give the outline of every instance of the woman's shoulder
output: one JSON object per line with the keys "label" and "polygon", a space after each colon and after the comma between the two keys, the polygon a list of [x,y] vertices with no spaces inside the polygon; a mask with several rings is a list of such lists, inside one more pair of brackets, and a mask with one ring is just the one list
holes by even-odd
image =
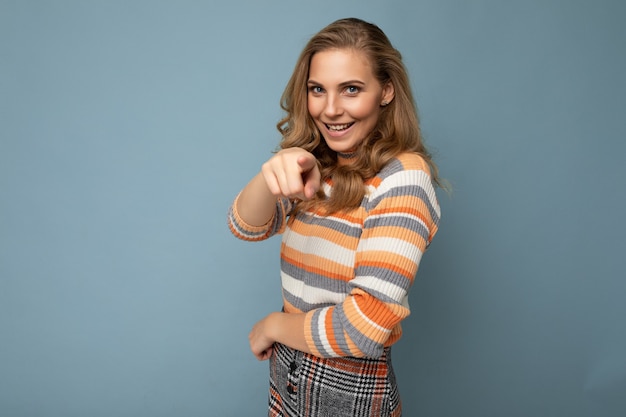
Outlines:
{"label": "woman's shoulder", "polygon": [[378,173],[375,177],[365,182],[370,191],[370,197],[394,188],[403,187],[409,187],[432,188],[432,180],[429,165],[423,157],[417,153],[411,152],[406,152],[396,156],[387,163]]}
{"label": "woman's shoulder", "polygon": [[420,154],[413,152],[405,152],[398,155],[388,162],[379,173],[378,178],[383,179],[403,171],[420,171],[424,172],[430,177],[430,169],[427,162]]}
{"label": "woman's shoulder", "polygon": [[[384,204],[403,204],[416,198],[429,202],[429,207],[437,207],[435,191],[430,171],[429,165],[426,159],[417,153],[411,152],[407,152],[398,155],[388,162],[375,178],[368,185],[368,202],[366,208],[370,211],[372,207],[376,207],[383,201],[388,201]],[[434,214],[437,210],[433,209]]]}

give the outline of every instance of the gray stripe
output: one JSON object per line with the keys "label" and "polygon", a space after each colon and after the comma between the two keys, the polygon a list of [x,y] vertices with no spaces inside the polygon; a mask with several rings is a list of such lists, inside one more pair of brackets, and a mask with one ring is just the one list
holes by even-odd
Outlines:
{"label": "gray stripe", "polygon": [[383,216],[385,217],[369,218],[364,223],[365,228],[371,229],[377,227],[394,226],[398,226],[415,232],[427,241],[429,238],[430,232],[426,226],[416,219],[404,216]]}
{"label": "gray stripe", "polygon": [[257,239],[263,237],[268,238],[275,235],[279,231],[283,224],[286,217],[286,210],[291,210],[291,203],[286,199],[277,200],[274,216],[269,224],[261,230],[256,232],[250,232],[246,226],[246,224],[243,224],[237,221],[234,214],[234,209],[232,205],[228,208],[228,222],[242,235],[252,239]]}
{"label": "gray stripe", "polygon": [[303,282],[308,286],[326,290],[341,294],[347,294],[349,291],[348,282],[338,279],[333,279],[326,276],[310,272],[290,263],[283,259],[281,259],[281,269],[283,272],[296,279]]}
{"label": "gray stripe", "polygon": [[397,159],[392,159],[394,160],[389,161],[377,175],[377,176],[383,180],[390,176],[394,174],[402,171],[406,171],[404,167],[401,162]]}
{"label": "gray stripe", "polygon": [[300,298],[294,295],[283,289],[283,298],[287,301],[292,305],[301,311],[306,312],[322,308],[334,306],[336,303],[321,303],[311,304],[307,303]]}
{"label": "gray stripe", "polygon": [[337,231],[346,236],[360,238],[362,231],[361,225],[356,225],[352,226],[343,222],[338,220],[337,217],[332,216],[324,217],[317,217],[310,213],[299,213],[296,218],[305,224],[319,226]]}
{"label": "gray stripe", "polygon": [[324,346],[319,335],[318,329],[321,311],[321,309],[317,309],[319,310],[314,311],[312,318],[311,325],[312,327],[311,332],[314,343],[318,350],[321,352],[322,356],[329,356],[333,352],[328,352]]}
{"label": "gray stripe", "polygon": [[[339,332],[342,333],[345,331],[359,350],[369,357],[378,357],[383,353],[384,345],[369,338],[355,328],[349,321],[342,308],[336,308],[333,313],[333,323],[340,323],[342,327]],[[335,329],[336,334],[339,329]]]}
{"label": "gray stripe", "polygon": [[376,196],[376,197],[369,201],[367,207],[368,211],[373,209],[379,204],[381,200],[391,197],[413,196],[418,198],[423,201],[426,206],[433,221],[433,223],[438,224],[439,220],[439,216],[436,209],[432,204],[428,196],[428,194],[422,186],[414,184],[407,185],[403,185],[392,188],[384,193]]}
{"label": "gray stripe", "polygon": [[345,335],[343,323],[343,319],[345,318],[345,314],[343,312],[343,305],[337,305],[334,309],[332,313],[332,319],[334,335],[337,343],[342,352],[342,355],[346,356],[350,355],[350,351]]}
{"label": "gray stripe", "polygon": [[383,282],[392,284],[406,291],[410,289],[411,284],[410,280],[403,275],[384,268],[369,266],[365,266],[357,268],[357,278],[350,282],[350,286],[360,288],[385,302],[399,303],[403,300],[392,299],[388,294],[376,292],[368,287],[359,287],[359,277],[362,276],[374,277]]}
{"label": "gray stripe", "polygon": [[267,233],[269,229],[265,230],[262,230],[258,232],[250,232],[241,224],[236,221],[232,208],[230,208],[228,215],[228,220],[235,230],[243,236],[248,237],[246,238],[254,239],[262,237]]}

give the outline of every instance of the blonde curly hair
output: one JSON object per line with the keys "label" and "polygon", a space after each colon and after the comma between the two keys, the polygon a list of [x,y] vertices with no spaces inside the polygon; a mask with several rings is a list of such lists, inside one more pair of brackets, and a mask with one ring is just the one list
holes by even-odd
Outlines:
{"label": "blonde curly hair", "polygon": [[[276,124],[282,136],[280,148],[300,147],[310,152],[317,158],[323,179],[332,178],[333,192],[328,199],[320,191],[314,200],[299,203],[299,209],[321,206],[329,212],[354,209],[359,206],[366,192],[364,181],[373,177],[393,158],[404,152],[416,152],[428,163],[434,183],[441,186],[437,168],[423,142],[420,130],[418,116],[407,72],[400,53],[393,46],[382,30],[375,25],[353,17],[333,22],[311,38],[299,56],[292,75],[282,95],[280,105],[287,115]],[[331,49],[346,49],[363,53],[367,58],[381,87],[392,83],[395,95],[391,103],[382,108],[376,127],[360,144],[353,162],[348,165],[339,165],[336,152],[328,147],[308,111],[307,102],[307,84],[311,59],[314,54]]]}

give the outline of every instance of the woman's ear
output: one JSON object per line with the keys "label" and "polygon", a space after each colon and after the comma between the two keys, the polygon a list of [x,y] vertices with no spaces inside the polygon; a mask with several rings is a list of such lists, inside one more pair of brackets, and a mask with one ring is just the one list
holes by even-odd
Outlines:
{"label": "woman's ear", "polygon": [[393,83],[389,80],[383,87],[381,105],[383,107],[389,104],[394,99],[395,95],[395,91]]}

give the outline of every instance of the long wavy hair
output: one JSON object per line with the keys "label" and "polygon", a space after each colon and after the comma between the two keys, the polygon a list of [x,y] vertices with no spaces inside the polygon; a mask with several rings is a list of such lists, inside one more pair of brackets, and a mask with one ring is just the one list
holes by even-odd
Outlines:
{"label": "long wavy hair", "polygon": [[[281,97],[281,107],[287,114],[276,125],[282,136],[280,148],[300,147],[312,153],[317,159],[323,179],[332,179],[333,191],[327,199],[321,190],[313,200],[299,203],[298,209],[306,209],[314,206],[323,207],[330,213],[358,208],[366,192],[364,181],[373,177],[393,158],[404,152],[415,152],[422,156],[429,165],[433,181],[441,186],[437,168],[423,142],[419,126],[418,115],[409,80],[400,52],[396,50],[382,30],[375,25],[353,17],[333,22],[311,38],[299,56],[292,75]],[[307,84],[311,59],[314,54],[331,49],[347,49],[363,53],[370,64],[374,74],[381,86],[393,83],[395,95],[392,101],[381,110],[376,127],[360,144],[355,158],[349,165],[339,165],[337,153],[328,147],[308,111],[307,102],[308,91]]]}

